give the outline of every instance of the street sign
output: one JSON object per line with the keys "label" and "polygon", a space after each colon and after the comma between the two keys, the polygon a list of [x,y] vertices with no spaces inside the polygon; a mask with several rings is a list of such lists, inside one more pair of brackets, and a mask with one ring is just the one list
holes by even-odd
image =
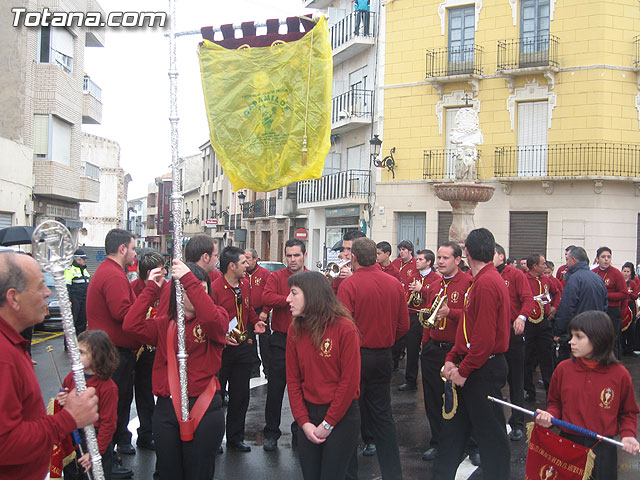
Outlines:
{"label": "street sign", "polygon": [[218,219],[206,219],[205,221],[205,225],[208,226],[214,226],[218,225]]}
{"label": "street sign", "polygon": [[308,238],[308,234],[307,230],[303,228],[298,228],[294,233],[294,238],[295,238],[302,241],[306,241]]}

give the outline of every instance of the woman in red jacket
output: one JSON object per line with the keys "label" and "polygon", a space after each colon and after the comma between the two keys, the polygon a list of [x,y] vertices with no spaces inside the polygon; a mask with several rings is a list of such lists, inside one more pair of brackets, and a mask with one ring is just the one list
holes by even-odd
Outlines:
{"label": "woman in red jacket", "polygon": [[360,378],[360,347],[359,334],[348,312],[337,299],[327,278],[318,272],[304,271],[291,276],[288,280],[290,291],[287,300],[294,320],[289,328],[286,350],[286,366],[289,401],[294,418],[304,433],[298,440],[298,449],[304,480],[315,479],[340,480],[345,478],[350,459],[357,446],[360,423],[358,403]]}

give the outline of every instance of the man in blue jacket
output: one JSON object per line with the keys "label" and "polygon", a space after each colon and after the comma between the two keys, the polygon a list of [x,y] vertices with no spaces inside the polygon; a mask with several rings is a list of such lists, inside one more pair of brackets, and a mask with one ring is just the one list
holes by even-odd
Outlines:
{"label": "man in blue jacket", "polygon": [[566,281],[565,285],[553,328],[554,340],[559,343],[558,362],[570,358],[570,348],[568,342],[571,336],[567,329],[570,320],[579,313],[590,310],[598,310],[606,312],[608,304],[606,287],[601,277],[589,269],[589,259],[584,248],[573,246],[569,252],[567,259],[567,269],[564,277]]}
{"label": "man in blue jacket", "polygon": [[355,29],[354,34],[359,35],[360,24],[362,20],[364,30],[364,36],[369,36],[370,5],[370,0],[354,0],[355,20]]}

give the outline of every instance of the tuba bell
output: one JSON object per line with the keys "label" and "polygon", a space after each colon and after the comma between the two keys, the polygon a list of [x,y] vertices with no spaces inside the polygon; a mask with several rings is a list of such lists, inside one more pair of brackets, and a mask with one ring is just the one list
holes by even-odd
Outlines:
{"label": "tuba bell", "polygon": [[351,260],[344,259],[336,262],[329,263],[323,273],[328,277],[333,279],[337,278],[340,274],[341,269],[345,266],[351,263]]}
{"label": "tuba bell", "polygon": [[[424,328],[428,328],[435,329],[439,327],[439,323],[437,319],[437,315],[444,302],[446,301],[447,297],[446,295],[442,296],[443,291],[442,288],[433,301],[432,305],[429,309],[421,310],[418,315],[418,319],[420,323]],[[427,317],[425,320],[425,313]]]}

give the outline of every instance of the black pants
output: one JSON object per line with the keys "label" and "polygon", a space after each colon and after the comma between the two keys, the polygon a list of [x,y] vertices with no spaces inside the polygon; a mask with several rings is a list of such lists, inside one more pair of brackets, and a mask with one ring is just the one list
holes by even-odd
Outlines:
{"label": "black pants", "polygon": [[[383,480],[397,480],[403,478],[400,460],[396,429],[392,414],[390,387],[392,368],[391,348],[373,349],[361,348],[361,374],[359,408],[365,410],[369,429],[376,445],[378,460]],[[354,449],[348,470],[347,479],[358,479],[357,455]]]}
{"label": "black pants", "polygon": [[235,444],[244,441],[245,421],[249,404],[250,392],[250,380],[251,372],[256,356],[255,344],[253,338],[250,344],[248,340],[235,347],[227,346],[223,351],[219,377],[222,384],[228,382],[229,403],[227,408],[226,427],[227,444]]}
{"label": "black pants", "polygon": [[[331,433],[323,443],[317,444],[310,442],[302,431],[298,436],[298,451],[304,480],[344,480],[350,460],[357,446],[360,418],[357,400],[354,400],[342,419],[334,427]],[[310,422],[316,426],[322,423],[331,404],[319,405],[305,402],[309,414]]]}
{"label": "black pants", "polygon": [[440,441],[439,454],[435,461],[434,470],[431,478],[435,480],[447,480],[455,478],[457,468],[464,456],[466,442],[472,430],[478,445],[482,464],[483,478],[494,480],[508,480],[510,471],[510,448],[505,426],[503,408],[487,399],[488,395],[500,398],[501,390],[505,383],[508,369],[504,355],[498,354],[489,359],[484,365],[470,374],[463,387],[457,387],[458,407],[455,416],[448,420],[444,419]]}
{"label": "black pants", "polygon": [[612,322],[615,334],[614,352],[616,359],[620,360],[622,359],[621,334],[621,329],[622,319],[621,310],[619,306],[617,307],[607,307],[607,313],[610,318]]}
{"label": "black pants", "polygon": [[442,414],[442,410],[444,387],[444,383],[440,376],[440,371],[445,362],[446,356],[453,346],[453,343],[448,344],[430,341],[423,345],[421,353],[421,361],[424,403],[427,417],[429,422],[431,433],[430,447],[438,448],[443,419]]}
{"label": "black pants", "polygon": [[407,349],[405,375],[406,384],[416,385],[418,376],[418,367],[420,359],[420,351],[423,332],[423,328],[419,321],[416,313],[410,313],[410,327],[405,336],[406,347]]}
{"label": "black pants", "polygon": [[[509,394],[511,403],[523,407],[524,403],[524,378],[525,356],[525,347],[524,340],[522,335],[516,335],[511,328],[509,348],[505,355],[508,368],[508,374],[507,379],[509,386]],[[512,409],[512,413],[508,423],[509,423],[512,429],[519,429],[524,432],[524,414],[518,410]]]}
{"label": "black pants", "polygon": [[[84,471],[84,470],[77,462],[78,456],[76,459],[63,468],[63,476],[64,480],[88,480],[88,475]],[[104,454],[101,455],[101,462],[105,480],[111,480],[113,463],[113,444],[110,442]],[[86,448],[86,441],[83,445],[84,453],[88,452],[88,448]],[[80,454],[76,449],[76,455]],[[96,427],[96,437],[98,432]]]}
{"label": "black pants", "polygon": [[114,445],[131,444],[131,433],[127,428],[129,421],[131,403],[133,399],[133,393],[136,362],[136,355],[132,350],[118,347],[120,361],[118,367],[112,377],[118,388],[117,427],[113,439]]}
{"label": "black pants", "polygon": [[33,333],[34,327],[29,327],[20,332],[21,336],[28,341],[28,347],[27,349],[30,356],[31,356],[31,344]]}
{"label": "black pants", "polygon": [[596,456],[591,477],[592,480],[617,480],[617,446],[606,442],[599,442],[598,440],[578,435],[569,434],[565,432],[560,432],[561,436],[569,439],[575,443],[591,448]]}
{"label": "black pants", "polygon": [[[222,397],[218,391],[212,400],[208,409],[202,418],[192,441],[184,442],[180,439],[179,426],[171,399],[167,397],[158,397],[153,417],[153,429],[157,459],[157,469],[161,480],[209,480],[213,479],[215,467],[215,457],[220,446],[224,435],[224,414],[222,408]],[[189,401],[191,410],[198,397],[191,397]]]}
{"label": "black pants", "polygon": [[280,425],[282,405],[286,383],[286,346],[287,336],[285,333],[274,331],[270,339],[270,350],[269,373],[265,411],[265,423],[264,434],[265,438],[278,439],[281,435]]}
{"label": "black pants", "polygon": [[359,34],[360,23],[362,22],[364,27],[364,35],[367,36],[369,35],[369,26],[370,12],[366,11],[356,10],[355,30],[354,31],[355,35]]}
{"label": "black pants", "polygon": [[155,406],[154,397],[152,391],[152,373],[155,356],[155,350],[150,350],[145,346],[137,360],[134,375],[134,384],[136,409],[140,422],[140,426],[137,430],[138,436],[137,443],[148,444],[153,440],[152,431],[152,419]]}
{"label": "black pants", "polygon": [[533,373],[536,367],[536,363],[540,365],[541,374],[545,390],[548,392],[550,381],[553,371],[553,365],[554,345],[551,327],[546,317],[541,322],[537,323],[526,322],[524,332],[525,340],[525,358],[524,381],[524,390],[535,398],[536,390],[533,380]]}
{"label": "black pants", "polygon": [[82,298],[71,298],[72,308],[72,314],[74,322],[74,326],[76,331],[76,335],[78,335],[87,329],[86,304],[86,297]]}

